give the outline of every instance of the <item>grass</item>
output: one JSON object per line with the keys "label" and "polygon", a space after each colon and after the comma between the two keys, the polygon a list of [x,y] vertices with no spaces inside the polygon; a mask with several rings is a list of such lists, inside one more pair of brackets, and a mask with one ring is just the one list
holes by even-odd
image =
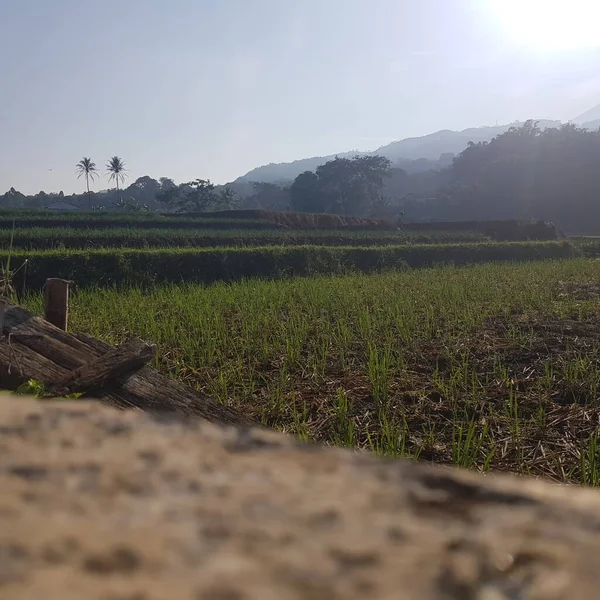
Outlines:
{"label": "grass", "polygon": [[[270,229],[261,230],[245,229],[184,229],[119,227],[89,228],[81,227],[81,223],[73,222],[80,227],[45,227],[19,228],[12,247],[35,250],[81,248],[135,248],[158,247],[217,247],[281,245],[293,245],[378,246],[411,243],[421,244],[475,242],[491,241],[481,234],[464,232],[454,233],[444,231],[421,233],[406,231],[369,231],[349,230],[345,231]],[[7,247],[11,240],[12,229],[0,229],[0,248]]]}
{"label": "grass", "polygon": [[[496,470],[546,476],[558,481],[599,485],[600,360],[599,263],[593,260],[577,259],[515,264],[486,264],[462,268],[445,267],[372,275],[298,278],[280,281],[253,280],[208,286],[187,284],[158,286],[152,289],[81,289],[72,300],[71,327],[116,344],[135,335],[153,341],[159,347],[155,367],[249,414],[266,425],[307,438],[341,446],[365,448],[387,456],[403,456],[482,470]],[[26,301],[35,311],[41,311],[42,297],[34,294]]]}
{"label": "grass", "polygon": [[582,237],[570,238],[575,246],[577,246],[585,256],[592,257],[600,257],[600,237],[584,237],[580,236]]}

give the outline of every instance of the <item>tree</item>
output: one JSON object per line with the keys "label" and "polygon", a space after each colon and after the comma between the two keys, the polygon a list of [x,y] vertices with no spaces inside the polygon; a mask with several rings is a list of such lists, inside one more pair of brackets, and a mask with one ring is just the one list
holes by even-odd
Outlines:
{"label": "tree", "polygon": [[188,183],[184,194],[181,199],[179,207],[181,211],[200,212],[204,212],[211,209],[215,200],[215,187],[209,180],[197,179]]}
{"label": "tree", "polygon": [[112,205],[115,209],[124,211],[128,209],[129,205],[129,203],[125,201],[120,197],[119,197],[118,201],[112,203]]}
{"label": "tree", "polygon": [[5,199],[7,200],[7,206],[14,207],[19,207],[23,206],[26,196],[17,190],[12,186],[5,195]]}
{"label": "tree", "polygon": [[304,212],[328,212],[336,214],[353,215],[357,216],[367,214],[373,203],[380,201],[384,184],[383,179],[391,176],[391,163],[386,157],[376,156],[357,156],[352,159],[338,157],[318,167],[315,173],[308,171],[298,176],[290,188],[291,200],[293,210]]}
{"label": "tree", "polygon": [[124,161],[118,156],[113,156],[107,164],[107,172],[109,175],[109,181],[115,180],[117,191],[117,195],[121,201],[119,186],[119,182],[123,183],[125,180],[125,172],[126,170]]}
{"label": "tree", "polygon": [[221,210],[231,210],[239,207],[240,201],[238,194],[228,185],[220,189],[217,194],[216,202],[216,206]]}
{"label": "tree", "polygon": [[297,177],[290,188],[291,207],[292,211],[304,213],[313,213],[326,212],[325,200],[318,177],[314,172],[306,171]]}
{"label": "tree", "polygon": [[289,209],[290,201],[289,189],[280,186],[272,183],[262,182],[252,182],[253,194],[247,198],[247,204],[249,207],[271,211],[285,211]]}
{"label": "tree", "polygon": [[143,207],[145,206],[156,208],[156,197],[161,189],[161,184],[153,178],[148,176],[141,176],[125,190],[130,196],[136,205]]}
{"label": "tree", "polygon": [[391,175],[391,163],[387,158],[376,155],[370,156],[357,156],[353,159],[337,158],[317,168],[316,173],[319,179],[320,186],[328,200],[329,210],[334,213],[339,213],[347,215],[359,215],[364,214],[381,193],[383,186],[383,178]]}
{"label": "tree", "polygon": [[172,210],[179,212],[204,212],[210,210],[216,202],[217,196],[214,185],[209,180],[197,179],[190,182],[173,187],[168,186],[157,195],[157,200],[166,204]]}
{"label": "tree", "polygon": [[86,181],[87,195],[88,199],[88,203],[91,204],[91,200],[89,182],[91,178],[92,182],[98,175],[97,172],[97,167],[95,163],[88,157],[84,157],[76,164],[76,170],[78,174],[78,179],[84,176]]}
{"label": "tree", "polygon": [[514,127],[487,143],[472,144],[455,159],[452,169],[452,182],[446,187],[454,212],[453,219],[542,219],[555,222],[562,229],[581,233],[597,231],[600,223],[600,206],[597,200],[600,183],[600,132],[580,129],[570,123],[557,128],[540,129],[533,120],[519,127]]}
{"label": "tree", "polygon": [[159,180],[161,190],[171,189],[177,187],[173,180],[173,179],[165,177],[160,177]]}
{"label": "tree", "polygon": [[177,186],[169,179],[161,178],[161,191],[157,194],[156,199],[167,206],[169,210],[180,212],[205,212],[215,210],[224,210],[236,208],[239,203],[238,194],[228,185],[217,190],[210,180],[198,179]]}

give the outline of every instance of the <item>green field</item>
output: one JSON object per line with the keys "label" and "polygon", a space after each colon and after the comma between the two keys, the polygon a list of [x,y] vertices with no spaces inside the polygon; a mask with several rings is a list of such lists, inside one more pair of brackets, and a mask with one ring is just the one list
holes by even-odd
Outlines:
{"label": "green field", "polygon": [[600,283],[600,242],[593,237],[551,242],[494,242],[475,232],[429,231],[422,233],[388,230],[295,230],[257,221],[108,214],[45,214],[26,212],[0,213],[0,263],[14,273],[12,283],[21,301],[41,313],[41,288],[47,277],[65,277],[78,283],[71,304],[71,327],[116,344],[136,335],[158,344],[156,367],[273,427],[311,440],[482,470],[504,470],[546,476],[559,481],[600,484],[598,441],[600,417]]}
{"label": "green field", "polygon": [[424,234],[410,231],[351,231],[272,229],[257,230],[249,229],[186,229],[119,227],[87,228],[78,227],[47,227],[19,228],[13,233],[12,228],[0,229],[0,248],[8,248],[11,243],[13,248],[34,250],[99,248],[202,247],[266,246],[273,245],[289,246],[304,245],[346,246],[380,246],[404,244],[415,244],[488,242],[492,240],[479,233],[428,232]]}
{"label": "green field", "polygon": [[[299,278],[282,281],[251,280],[232,284],[158,286],[151,290],[91,288],[78,291],[72,302],[71,326],[116,344],[135,334],[158,344],[157,367],[276,428],[327,443],[371,449],[381,453],[462,466],[548,476],[556,480],[596,484],[600,482],[597,462],[600,373],[599,316],[600,264],[592,260],[578,259],[532,263],[481,265],[464,268],[443,267],[374,275]],[[28,305],[40,312],[41,296],[30,297]]]}
{"label": "green field", "polygon": [[14,224],[17,229],[37,227],[82,227],[90,229],[104,229],[110,227],[134,227],[140,229],[168,228],[173,229],[238,229],[242,227],[246,229],[279,229],[277,225],[258,219],[197,218],[171,216],[165,217],[155,213],[76,212],[36,211],[29,210],[13,211],[0,211],[0,229],[12,229]]}
{"label": "green field", "polygon": [[571,238],[573,244],[581,251],[584,256],[593,257],[600,257],[600,237],[591,237],[587,236],[585,237],[577,237]]}

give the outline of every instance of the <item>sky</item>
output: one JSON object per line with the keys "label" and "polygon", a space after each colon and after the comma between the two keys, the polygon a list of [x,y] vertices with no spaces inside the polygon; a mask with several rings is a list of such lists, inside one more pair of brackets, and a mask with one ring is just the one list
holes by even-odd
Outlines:
{"label": "sky", "polygon": [[258,165],[354,150],[371,150],[395,140],[450,129],[508,123],[529,118],[569,120],[600,103],[600,41],[595,24],[600,14],[594,0],[178,0],[0,0],[0,194],[12,187],[24,192],[83,192],[85,183],[76,177],[75,164],[84,156],[91,156],[104,174],[94,189],[110,187],[103,168],[113,154],[124,158],[130,182],[143,175],[171,177],[179,182],[205,177],[219,184],[231,181]]}

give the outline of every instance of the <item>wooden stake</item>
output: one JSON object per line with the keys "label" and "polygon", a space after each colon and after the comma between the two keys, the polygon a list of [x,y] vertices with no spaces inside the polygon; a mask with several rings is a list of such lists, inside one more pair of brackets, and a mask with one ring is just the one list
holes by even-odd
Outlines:
{"label": "wooden stake", "polygon": [[62,330],[67,332],[69,294],[69,286],[74,282],[57,278],[48,278],[44,287],[45,305],[45,320]]}
{"label": "wooden stake", "polygon": [[0,337],[2,337],[3,333],[5,320],[6,302],[4,299],[0,299]]}

